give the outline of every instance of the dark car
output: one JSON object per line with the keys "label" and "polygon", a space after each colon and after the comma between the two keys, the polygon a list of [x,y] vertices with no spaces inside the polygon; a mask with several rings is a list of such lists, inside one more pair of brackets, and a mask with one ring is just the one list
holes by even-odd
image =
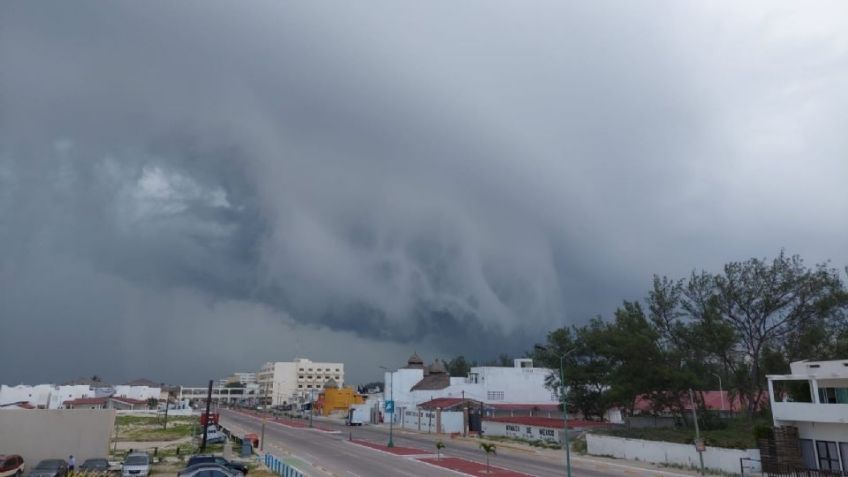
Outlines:
{"label": "dark car", "polygon": [[68,466],[65,460],[61,459],[48,459],[40,461],[37,465],[30,473],[30,477],[65,477],[68,473]]}
{"label": "dark car", "polygon": [[243,475],[242,473],[229,467],[217,464],[207,463],[201,463],[185,468],[177,474],[177,477],[238,477]]}
{"label": "dark car", "polygon": [[107,459],[103,458],[92,458],[84,461],[82,465],[78,468],[81,472],[90,473],[97,473],[101,474],[109,472],[111,467]]}
{"label": "dark car", "polygon": [[0,477],[21,477],[25,467],[23,458],[18,455],[0,455]]}
{"label": "dark car", "polygon": [[232,462],[222,457],[209,454],[194,455],[187,461],[187,467],[192,467],[201,464],[217,464],[231,469],[246,475],[248,472],[248,468],[244,463]]}

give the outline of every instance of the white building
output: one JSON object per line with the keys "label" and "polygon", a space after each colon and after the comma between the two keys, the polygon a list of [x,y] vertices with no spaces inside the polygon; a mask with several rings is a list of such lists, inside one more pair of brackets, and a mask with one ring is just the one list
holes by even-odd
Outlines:
{"label": "white building", "polygon": [[115,390],[114,397],[123,397],[132,399],[145,401],[152,398],[158,400],[160,399],[161,393],[161,387],[147,386],[118,385],[114,387]]}
{"label": "white building", "polygon": [[60,385],[41,384],[35,385],[0,386],[0,406],[11,403],[26,402],[37,408],[46,409],[62,409],[66,401],[72,401],[87,398],[97,398],[114,396],[146,401],[150,398],[160,399],[161,388],[146,386],[120,385],[113,388],[105,387],[96,388],[86,384]]}
{"label": "white building", "polygon": [[493,405],[519,404],[544,406],[557,405],[559,401],[558,396],[545,386],[545,379],[553,372],[549,368],[535,368],[531,359],[515,359],[513,367],[498,367],[492,366],[472,367],[467,377],[450,377],[443,364],[437,360],[430,366],[425,367],[422,359],[416,354],[409,358],[406,367],[385,373],[385,398],[394,400],[399,413],[404,409],[412,409],[424,402],[439,398],[461,398],[470,399]]}
{"label": "white building", "polygon": [[226,379],[229,384],[237,383],[243,386],[250,384],[257,384],[257,374],[250,372],[236,372]]}
{"label": "white building", "polygon": [[806,467],[815,469],[848,471],[848,360],[836,361],[802,361],[791,363],[791,375],[768,375],[768,382],[770,401],[775,427],[793,426],[798,428],[803,461]]}
{"label": "white building", "polygon": [[64,401],[90,397],[94,397],[95,393],[93,389],[87,385],[63,385],[59,386],[48,384],[41,384],[32,386],[28,385],[7,386],[5,385],[0,386],[0,405],[22,402],[26,402],[37,408],[46,409],[57,409],[61,408]]}
{"label": "white building", "polygon": [[291,362],[269,362],[265,364],[256,376],[263,402],[272,405],[280,405],[299,401],[301,397],[315,391],[322,390],[325,383],[331,379],[341,388],[344,382],[344,363],[313,362],[308,359],[301,358]]}

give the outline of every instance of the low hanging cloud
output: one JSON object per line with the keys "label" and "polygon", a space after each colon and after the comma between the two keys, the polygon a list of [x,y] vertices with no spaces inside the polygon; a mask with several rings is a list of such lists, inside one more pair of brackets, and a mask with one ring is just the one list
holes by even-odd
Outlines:
{"label": "low hanging cloud", "polygon": [[[459,5],[379,5],[254,3],[246,7],[214,2],[120,4],[60,3],[0,5],[0,229],[0,313],[20,329],[1,338],[0,359],[28,350],[46,330],[59,329],[72,341],[91,346],[94,329],[126,346],[139,327],[217,323],[231,337],[240,323],[269,323],[275,334],[300,334],[315,348],[324,336],[334,347],[356,342],[398,357],[409,348],[486,357],[504,350],[518,354],[549,329],[609,311],[618,300],[640,298],[652,273],[678,274],[740,258],[773,254],[783,246],[812,260],[848,261],[843,245],[848,237],[845,119],[848,41],[843,4],[820,5],[821,10],[764,2],[754,9],[728,2],[703,7],[664,2],[629,7],[618,2],[587,5],[486,3]],[[153,368],[185,352],[167,339]],[[271,351],[250,353],[249,360],[276,359]],[[47,358],[11,378],[49,367]],[[144,371],[126,363],[115,374]]]}

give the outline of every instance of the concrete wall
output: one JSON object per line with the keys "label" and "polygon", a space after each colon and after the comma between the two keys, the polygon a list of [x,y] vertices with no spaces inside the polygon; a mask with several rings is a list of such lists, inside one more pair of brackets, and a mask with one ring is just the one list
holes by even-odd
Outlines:
{"label": "concrete wall", "polygon": [[[699,466],[699,457],[694,445],[620,438],[589,433],[587,437],[587,452],[591,455],[604,456],[655,463],[675,464],[695,467]],[[729,473],[740,474],[740,458],[749,458],[759,461],[760,457],[759,450],[755,449],[744,450],[707,447],[703,454],[705,467]],[[754,470],[747,466],[746,470],[759,471],[758,467]]]}
{"label": "concrete wall", "polygon": [[[560,443],[562,438],[562,430],[550,427],[532,426],[511,423],[482,420],[482,430],[484,436],[503,436],[531,441],[542,440],[555,443]],[[573,432],[568,435],[573,437]]]}
{"label": "concrete wall", "polygon": [[32,469],[41,459],[58,458],[67,459],[69,455],[74,455],[79,464],[87,458],[107,456],[111,436],[113,432],[115,417],[115,410],[20,410],[16,411],[0,410],[0,448],[4,454],[20,454],[25,459],[28,469]]}
{"label": "concrete wall", "polygon": [[[463,429],[463,412],[459,411],[442,412],[412,409],[408,410],[405,409],[402,414],[398,413],[397,419],[402,428],[415,431],[434,433],[440,431],[447,434],[452,433],[461,433]],[[440,419],[441,429],[438,429],[437,425]]]}
{"label": "concrete wall", "polygon": [[146,400],[153,398],[159,400],[161,393],[161,387],[159,387],[119,385],[115,387],[115,396],[120,397],[125,397],[140,400]]}

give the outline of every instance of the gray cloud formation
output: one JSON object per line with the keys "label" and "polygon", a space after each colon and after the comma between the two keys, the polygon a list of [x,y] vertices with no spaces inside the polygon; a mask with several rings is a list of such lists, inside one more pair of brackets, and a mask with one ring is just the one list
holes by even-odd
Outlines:
{"label": "gray cloud formation", "polygon": [[[814,261],[848,262],[846,102],[848,78],[848,12],[841,1],[803,7],[790,3],[683,5],[678,2],[500,3],[371,4],[258,2],[245,5],[209,2],[31,4],[0,5],[0,317],[12,327],[0,337],[0,361],[30,356],[19,369],[0,369],[0,380],[58,379],[92,370],[123,376],[142,373],[178,381],[297,355],[363,361],[353,378],[372,376],[374,366],[400,360],[413,347],[430,353],[492,356],[501,351],[519,352],[552,327],[608,312],[620,299],[641,297],[653,272],[675,275],[785,248]],[[167,330],[207,337],[226,336],[240,350],[209,357]]]}

